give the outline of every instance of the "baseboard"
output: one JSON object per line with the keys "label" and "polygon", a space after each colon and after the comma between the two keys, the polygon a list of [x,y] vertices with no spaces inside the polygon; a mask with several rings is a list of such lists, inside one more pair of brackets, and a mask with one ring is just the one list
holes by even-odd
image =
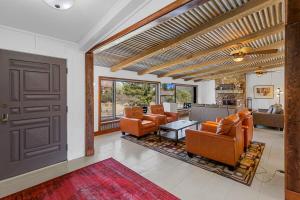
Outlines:
{"label": "baseboard", "polygon": [[300,193],[299,193],[292,191],[286,189],[285,192],[285,200],[300,200]]}
{"label": "baseboard", "polygon": [[94,132],[95,137],[96,136],[100,135],[107,134],[118,131],[120,131],[120,128],[111,128],[113,129],[109,129],[101,131]]}

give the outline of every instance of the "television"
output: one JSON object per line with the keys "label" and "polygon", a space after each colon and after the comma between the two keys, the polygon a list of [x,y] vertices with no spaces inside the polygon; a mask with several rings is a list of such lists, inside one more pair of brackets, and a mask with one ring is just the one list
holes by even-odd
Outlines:
{"label": "television", "polygon": [[161,88],[160,95],[163,96],[170,96],[175,95],[175,84],[173,83],[163,83],[161,84]]}

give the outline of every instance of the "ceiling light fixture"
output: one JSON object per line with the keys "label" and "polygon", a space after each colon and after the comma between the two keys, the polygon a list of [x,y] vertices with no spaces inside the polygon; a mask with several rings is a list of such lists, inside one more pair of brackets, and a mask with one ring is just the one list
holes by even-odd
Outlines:
{"label": "ceiling light fixture", "polygon": [[233,60],[236,62],[240,62],[244,60],[244,55],[237,55],[235,56],[234,56]]}
{"label": "ceiling light fixture", "polygon": [[65,10],[69,9],[73,6],[74,2],[74,0],[44,0],[47,4],[53,8],[60,10]]}

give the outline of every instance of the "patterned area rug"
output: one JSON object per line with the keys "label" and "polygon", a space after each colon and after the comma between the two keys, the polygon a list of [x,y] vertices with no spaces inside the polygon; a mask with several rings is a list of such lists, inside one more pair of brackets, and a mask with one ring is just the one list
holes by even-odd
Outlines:
{"label": "patterned area rug", "polygon": [[173,140],[163,137],[160,143],[158,135],[148,135],[139,139],[139,140],[135,137],[130,135],[126,135],[121,137],[125,139],[164,154],[183,161],[204,169],[218,174],[236,181],[244,184],[250,186],[252,182],[255,175],[256,170],[258,166],[265,147],[265,143],[253,142],[245,153],[241,157],[239,163],[237,167],[234,171],[229,170],[227,165],[199,156],[194,156],[193,158],[189,158],[185,149],[185,142],[181,140],[176,146]]}
{"label": "patterned area rug", "polygon": [[111,158],[108,159],[64,175],[46,182],[4,198],[2,200],[79,200],[147,200],[178,200],[178,198],[128,168],[115,160]]}

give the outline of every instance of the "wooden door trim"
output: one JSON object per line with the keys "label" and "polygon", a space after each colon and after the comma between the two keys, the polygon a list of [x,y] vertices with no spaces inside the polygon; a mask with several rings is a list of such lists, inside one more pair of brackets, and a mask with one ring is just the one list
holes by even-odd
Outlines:
{"label": "wooden door trim", "polygon": [[88,51],[85,55],[85,154],[86,156],[90,156],[94,155],[94,80],[93,75],[94,77],[94,68],[93,53]]}

